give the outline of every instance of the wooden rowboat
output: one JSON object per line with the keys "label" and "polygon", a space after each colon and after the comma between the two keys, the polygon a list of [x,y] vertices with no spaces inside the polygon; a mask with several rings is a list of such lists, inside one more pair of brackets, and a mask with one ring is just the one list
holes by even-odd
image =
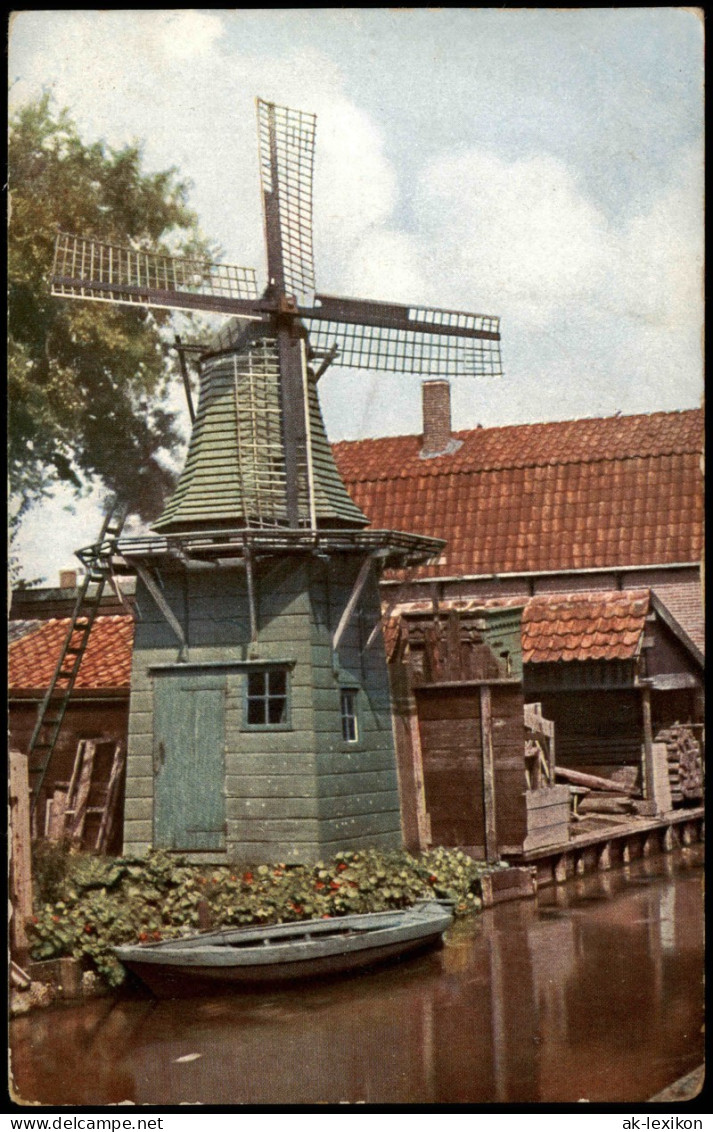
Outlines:
{"label": "wooden rowboat", "polygon": [[401,910],[238,929],[232,928],[149,944],[128,945],[115,948],[117,957],[161,998],[210,993],[229,984],[273,984],[290,980],[334,975],[366,967],[434,945],[453,921],[452,907],[432,901]]}

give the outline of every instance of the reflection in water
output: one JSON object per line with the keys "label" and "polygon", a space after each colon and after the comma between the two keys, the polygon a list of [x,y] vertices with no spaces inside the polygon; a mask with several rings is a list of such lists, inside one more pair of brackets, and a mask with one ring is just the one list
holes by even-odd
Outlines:
{"label": "reflection in water", "polygon": [[668,857],[654,858],[611,873],[578,878],[566,885],[541,891],[538,899],[502,905],[451,930],[442,949],[372,973],[321,985],[182,1002],[157,1002],[150,998],[95,1001],[75,1008],[54,1009],[15,1020],[11,1028],[13,1081],[20,1098],[45,1104],[92,1105],[130,1101],[140,1104],[292,1104],[341,1101],[375,1103],[622,1102],[643,1101],[702,1062],[702,931],[701,850],[697,848]]}

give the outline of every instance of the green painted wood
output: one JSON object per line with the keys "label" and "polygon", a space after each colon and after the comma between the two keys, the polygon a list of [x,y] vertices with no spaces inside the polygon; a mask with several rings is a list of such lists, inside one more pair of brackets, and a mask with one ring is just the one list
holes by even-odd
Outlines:
{"label": "green painted wood", "polygon": [[156,680],[154,738],[158,766],[155,783],[154,840],[156,847],[180,850],[214,850],[225,846],[224,757],[224,688],[205,677],[198,678],[162,676]]}
{"label": "green painted wood", "polygon": [[305,796],[259,797],[238,798],[230,796],[226,802],[226,812],[229,820],[268,820],[272,822],[290,818],[333,819],[397,812],[399,806],[398,793],[394,788],[384,791],[364,793],[354,796],[350,793],[343,793],[332,797],[314,796],[314,790]]}
{"label": "green painted wood", "polygon": [[343,838],[347,845],[351,836],[363,836],[382,833],[387,834],[400,830],[400,815],[397,803],[392,811],[370,814],[363,813],[343,818],[327,820],[320,822],[320,830],[321,838],[326,841]]}
{"label": "green painted wood", "polygon": [[[248,526],[264,521],[272,525],[286,522],[286,504],[284,487],[273,488],[275,471],[284,470],[281,423],[279,362],[275,338],[254,328],[249,337],[231,353],[209,359],[203,366],[198,406],[186,461],[175,492],[154,527],[162,531],[186,531],[210,524]],[[341,524],[363,527],[369,522],[350,497],[338,473],[324,427],[314,375],[309,374],[308,395],[316,519],[323,525]],[[299,495],[300,514],[308,518],[306,470],[302,471]]]}

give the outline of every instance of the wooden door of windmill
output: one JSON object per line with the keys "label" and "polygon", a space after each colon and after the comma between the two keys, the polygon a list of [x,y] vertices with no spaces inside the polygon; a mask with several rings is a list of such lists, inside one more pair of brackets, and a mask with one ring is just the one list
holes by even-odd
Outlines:
{"label": "wooden door of windmill", "polygon": [[480,702],[478,689],[473,687],[435,688],[419,687],[416,696],[421,746],[426,810],[430,817],[432,845],[467,848],[477,856],[484,856],[485,832]]}
{"label": "wooden door of windmill", "polygon": [[224,789],[225,759],[225,685],[217,678],[163,675],[155,680],[154,707],[154,847],[181,850],[217,850],[225,847],[225,793]]}

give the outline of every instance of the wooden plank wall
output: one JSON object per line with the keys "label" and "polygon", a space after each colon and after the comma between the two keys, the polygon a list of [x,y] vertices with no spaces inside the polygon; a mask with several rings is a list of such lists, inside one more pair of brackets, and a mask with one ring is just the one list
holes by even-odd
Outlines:
{"label": "wooden plank wall", "polygon": [[[225,669],[226,741],[226,852],[229,859],[257,861],[316,859],[342,848],[372,845],[395,847],[401,843],[399,801],[386,666],[381,642],[367,651],[363,648],[380,611],[376,577],[366,585],[358,612],[347,627],[336,658],[331,649],[331,638],[361,562],[350,555],[343,560],[272,559],[256,568],[259,658],[291,661],[289,730],[245,731],[243,717],[245,666],[252,656],[245,575],[237,569],[165,576],[163,592],[186,631],[190,664],[213,660],[235,664]],[[176,662],[178,644],[146,592],[138,593],[143,619],[136,625],[126,791],[125,852],[146,853],[153,838],[153,665]],[[357,689],[360,741],[352,745],[342,740],[340,690],[343,685]]]}
{"label": "wooden plank wall", "polygon": [[470,846],[477,856],[485,857],[485,821],[480,697],[478,689],[450,689],[421,687],[415,691],[423,760],[423,774],[426,806],[430,819],[432,844],[448,846]]}

